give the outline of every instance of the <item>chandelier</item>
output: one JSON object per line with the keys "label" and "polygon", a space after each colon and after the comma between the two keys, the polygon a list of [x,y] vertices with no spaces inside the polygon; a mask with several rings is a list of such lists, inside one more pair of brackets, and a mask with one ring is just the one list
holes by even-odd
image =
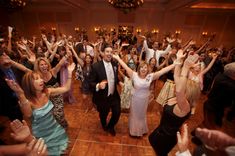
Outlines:
{"label": "chandelier", "polygon": [[144,1],[145,0],[108,0],[109,3],[115,8],[119,9],[125,13],[128,13],[133,10],[143,5]]}
{"label": "chandelier", "polygon": [[9,9],[17,9],[25,7],[26,5],[29,0],[1,0],[0,5],[0,7],[3,7]]}

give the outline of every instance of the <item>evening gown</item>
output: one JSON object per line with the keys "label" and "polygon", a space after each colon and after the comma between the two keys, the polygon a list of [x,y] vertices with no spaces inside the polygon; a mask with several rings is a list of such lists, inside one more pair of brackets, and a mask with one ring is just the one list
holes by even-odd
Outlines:
{"label": "evening gown", "polygon": [[39,138],[43,138],[45,142],[46,146],[47,144],[48,155],[58,156],[62,154],[63,154],[64,150],[66,150],[68,143],[68,137],[65,131],[56,121],[53,116],[52,111],[53,105],[51,101],[47,101],[49,102],[42,107],[33,110],[32,121],[32,130],[33,134],[37,139]]}
{"label": "evening gown", "polygon": [[180,117],[176,116],[173,112],[173,110],[176,104],[172,105],[165,104],[163,110],[163,114],[161,119],[160,124],[149,136],[149,141],[154,150],[158,156],[167,156],[168,154],[177,143],[177,132],[183,124],[190,116],[190,112],[185,116],[184,117]]}
{"label": "evening gown", "polygon": [[[67,128],[68,126],[68,124],[65,118],[64,111],[64,104],[63,95],[61,94],[58,95],[50,96],[50,99],[54,106],[53,109],[53,114],[56,120],[62,127]],[[50,80],[47,82],[45,82],[45,86],[48,88],[55,88],[59,87],[59,84],[57,78],[56,79],[53,75]]]}
{"label": "evening gown", "polygon": [[138,76],[137,72],[133,72],[133,85],[131,101],[130,109],[129,122],[129,131],[131,136],[142,136],[148,132],[147,120],[146,117],[147,109],[149,101],[150,90],[150,85],[152,81],[153,77],[153,75],[152,73],[147,75],[146,78],[142,79]]}

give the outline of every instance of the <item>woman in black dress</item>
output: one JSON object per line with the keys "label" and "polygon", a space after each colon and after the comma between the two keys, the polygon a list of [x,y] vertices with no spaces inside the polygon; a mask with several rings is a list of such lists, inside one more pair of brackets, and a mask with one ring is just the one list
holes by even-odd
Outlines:
{"label": "woman in black dress", "polygon": [[176,64],[174,74],[174,78],[176,86],[175,91],[176,97],[170,98],[164,106],[163,113],[159,126],[150,134],[149,139],[151,145],[158,156],[167,156],[171,149],[176,145],[177,141],[177,136],[176,134],[179,130],[182,125],[190,116],[191,108],[196,102],[200,95],[200,89],[199,85],[192,81],[188,79],[188,74],[189,70],[194,64],[198,59],[198,55],[191,55],[189,54],[187,58],[184,62],[182,69],[181,66],[183,62],[183,58],[185,55],[182,50],[179,50],[177,54],[177,59],[174,63]]}

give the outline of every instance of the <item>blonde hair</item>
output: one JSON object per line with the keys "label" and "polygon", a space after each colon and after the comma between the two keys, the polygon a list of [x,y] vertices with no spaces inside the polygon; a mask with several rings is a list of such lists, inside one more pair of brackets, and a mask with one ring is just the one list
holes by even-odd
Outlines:
{"label": "blonde hair", "polygon": [[42,60],[43,61],[48,65],[48,69],[50,72],[51,68],[51,65],[48,59],[47,59],[43,57],[41,57],[37,58],[37,60],[35,62],[34,67],[34,71],[40,72],[41,73],[40,69],[39,68],[39,64]]}
{"label": "blonde hair", "polygon": [[199,98],[201,93],[200,89],[200,85],[194,81],[188,79],[186,85],[185,94],[186,98],[188,101],[191,107],[195,106],[197,101]]}
{"label": "blonde hair", "polygon": [[145,62],[141,62],[138,67],[137,70],[138,76],[140,73],[140,68],[141,68],[146,65],[147,65],[148,70],[149,73],[149,68],[148,67],[149,67],[147,63]]}

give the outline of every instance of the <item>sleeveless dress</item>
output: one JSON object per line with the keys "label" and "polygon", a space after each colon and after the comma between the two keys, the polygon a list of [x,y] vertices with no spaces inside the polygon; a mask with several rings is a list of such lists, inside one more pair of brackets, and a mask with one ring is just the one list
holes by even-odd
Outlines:
{"label": "sleeveless dress", "polygon": [[[64,111],[64,103],[63,96],[62,94],[58,94],[60,95],[50,96],[50,99],[54,106],[53,109],[53,114],[56,120],[62,127],[67,128],[68,126],[68,124],[65,118]],[[57,78],[56,79],[53,75],[50,80],[47,82],[45,82],[45,86],[48,88],[55,88],[59,87],[59,84]]]}
{"label": "sleeveless dress", "polygon": [[129,67],[133,70],[136,71],[137,66],[136,63],[135,63],[133,58],[131,58],[130,54],[126,55],[128,56],[128,60],[127,65]]}
{"label": "sleeveless dress", "polygon": [[153,77],[153,75],[152,73],[147,75],[145,79],[141,79],[138,75],[137,72],[134,72],[133,75],[133,85],[131,101],[130,109],[129,122],[129,131],[130,135],[135,136],[142,136],[142,135],[147,133],[148,131],[148,129],[146,117],[147,109],[149,101],[150,90],[150,85],[152,81]]}
{"label": "sleeveless dress", "polygon": [[56,121],[53,116],[51,111],[53,107],[53,105],[51,101],[47,101],[49,102],[42,107],[37,109],[35,109],[33,110],[32,119],[32,131],[35,137],[38,138],[43,138],[45,142],[46,146],[47,144],[48,155],[58,156],[62,154],[63,154],[64,150],[66,150],[68,143],[68,137],[65,131]]}
{"label": "sleeveless dress", "polygon": [[[64,86],[66,84],[68,77],[68,71],[67,66],[68,62],[65,62],[64,66],[63,64],[60,70],[60,80],[61,86]],[[71,104],[75,102],[75,98],[73,94],[73,85],[71,85],[71,87],[69,91],[63,94],[63,98],[65,102],[67,102]]]}
{"label": "sleeveless dress", "polygon": [[83,94],[90,94],[92,92],[90,88],[89,82],[89,78],[91,71],[91,66],[84,66],[83,71],[82,69],[83,74],[83,78],[84,78],[81,85],[81,90]]}
{"label": "sleeveless dress", "polygon": [[164,104],[162,119],[161,117],[160,125],[150,134],[149,139],[151,145],[154,149],[157,155],[162,156],[167,156],[167,155],[177,143],[177,132],[183,124],[190,116],[191,113],[189,112],[186,116],[182,117],[180,117],[176,116],[173,112],[173,110],[176,104],[172,105],[170,105],[166,104],[165,106]]}
{"label": "sleeveless dress", "polygon": [[122,88],[120,97],[121,99],[121,108],[124,109],[128,109],[130,108],[131,98],[132,83],[132,79],[131,79],[126,76],[124,78],[124,84]]}

